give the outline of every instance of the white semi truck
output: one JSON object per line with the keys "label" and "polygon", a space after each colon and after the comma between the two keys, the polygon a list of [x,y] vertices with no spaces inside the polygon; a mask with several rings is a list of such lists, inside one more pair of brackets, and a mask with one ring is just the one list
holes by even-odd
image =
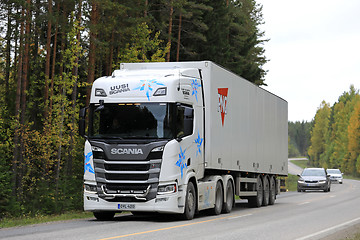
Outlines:
{"label": "white semi truck", "polygon": [[[219,66],[209,61],[195,62],[151,63],[124,63],[110,76],[100,78],[93,82],[89,107],[80,110],[79,132],[85,137],[84,200],[84,210],[93,212],[95,217],[100,220],[111,219],[116,212],[129,211],[134,213],[141,212],[176,213],[187,219],[192,219],[198,211],[208,209],[215,214],[230,212],[235,202],[235,195],[248,200],[250,206],[257,207],[274,204],[276,196],[279,192],[279,177],[287,176],[288,130],[286,101]],[[88,127],[84,125],[88,113]]]}

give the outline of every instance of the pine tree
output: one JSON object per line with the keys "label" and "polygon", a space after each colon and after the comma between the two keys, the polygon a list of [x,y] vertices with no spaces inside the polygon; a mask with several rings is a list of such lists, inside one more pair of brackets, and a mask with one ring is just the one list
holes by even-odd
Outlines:
{"label": "pine tree", "polygon": [[132,43],[127,45],[124,51],[119,58],[121,59],[121,62],[161,62],[165,61],[165,57],[170,47],[169,43],[165,48],[161,45],[163,41],[159,39],[160,32],[155,33],[152,37],[152,32],[148,27],[146,23],[141,23],[131,37]]}

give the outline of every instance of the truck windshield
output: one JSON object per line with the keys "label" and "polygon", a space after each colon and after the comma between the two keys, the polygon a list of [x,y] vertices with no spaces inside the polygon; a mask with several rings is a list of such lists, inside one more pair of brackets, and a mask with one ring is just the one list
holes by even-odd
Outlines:
{"label": "truck windshield", "polygon": [[178,115],[179,109],[175,103],[140,103],[118,104],[108,104],[104,103],[100,108],[98,104],[92,104],[90,107],[89,130],[89,138],[105,138],[124,139],[171,139],[176,138],[179,133],[183,132],[184,124],[183,117]]}

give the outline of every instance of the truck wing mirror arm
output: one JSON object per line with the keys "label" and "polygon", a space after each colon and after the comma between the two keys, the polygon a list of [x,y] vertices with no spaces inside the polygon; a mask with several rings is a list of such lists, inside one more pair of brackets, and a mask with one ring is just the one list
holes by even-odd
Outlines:
{"label": "truck wing mirror arm", "polygon": [[87,107],[83,108],[81,108],[79,112],[79,135],[85,138],[87,138],[87,136],[85,134],[85,130],[86,124],[85,120],[86,114],[86,110],[89,108]]}

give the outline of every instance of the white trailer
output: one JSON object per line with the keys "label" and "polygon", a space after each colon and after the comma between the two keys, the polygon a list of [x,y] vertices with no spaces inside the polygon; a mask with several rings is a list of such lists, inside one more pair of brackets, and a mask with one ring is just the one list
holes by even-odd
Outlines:
{"label": "white trailer", "polygon": [[[209,61],[195,62],[149,63],[124,63],[110,76],[97,79],[92,86],[90,106],[80,111],[80,134],[85,137],[84,210],[93,212],[97,219],[110,219],[117,212],[125,211],[140,212],[179,213],[186,219],[192,219],[195,213],[208,208],[215,214],[230,212],[234,204],[236,195],[243,199],[248,199],[250,206],[257,207],[274,204],[280,185],[278,176],[287,176],[287,125],[287,102],[284,100],[225,69]],[[89,125],[85,134],[85,113],[89,114]]]}

